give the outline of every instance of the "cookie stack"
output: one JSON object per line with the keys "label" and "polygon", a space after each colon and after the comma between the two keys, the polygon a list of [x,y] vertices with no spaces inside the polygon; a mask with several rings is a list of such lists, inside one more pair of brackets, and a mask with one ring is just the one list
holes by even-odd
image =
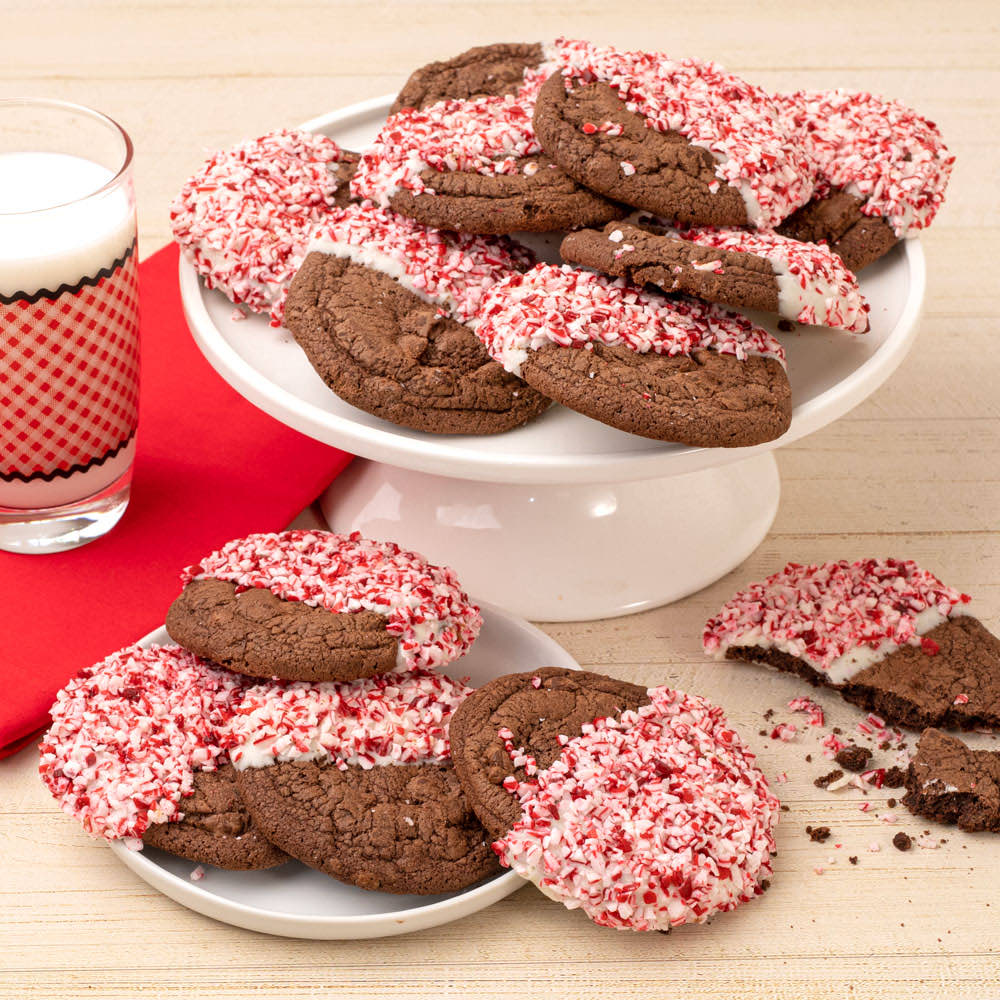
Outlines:
{"label": "cookie stack", "polygon": [[184,589],[167,614],[168,632],[180,645],[125,648],[83,672],[59,694],[41,750],[41,775],[54,796],[92,835],[150,845],[197,862],[230,869],[267,869],[293,858],[356,887],[395,893],[431,894],[460,890],[509,867],[570,908],[581,908],[598,924],[637,930],[667,930],[732,908],[765,891],[779,806],[747,749],[714,705],[666,688],[649,690],[591,673],[544,667],[500,677],[476,691],[438,671],[462,656],[476,639],[482,619],[452,573],[392,544],[322,532],[292,531],[237,539],[183,572]]}
{"label": "cookie stack", "polygon": [[[790,322],[866,333],[869,310],[853,274],[932,221],[943,199],[953,160],[934,125],[897,102],[845,90],[771,94],[708,62],[560,39],[552,43],[489,45],[416,70],[401,91],[383,128],[361,154],[344,152],[327,138],[282,132],[218,155],[186,185],[173,208],[174,233],[210,286],[223,288],[235,302],[286,324],[328,386],[347,403],[393,423],[422,432],[476,434],[505,432],[538,417],[552,400],[632,434],[698,446],[746,446],[777,438],[791,423],[792,398],[782,345],[773,332],[730,308],[760,310]],[[558,261],[537,262],[512,234],[565,232]]]}

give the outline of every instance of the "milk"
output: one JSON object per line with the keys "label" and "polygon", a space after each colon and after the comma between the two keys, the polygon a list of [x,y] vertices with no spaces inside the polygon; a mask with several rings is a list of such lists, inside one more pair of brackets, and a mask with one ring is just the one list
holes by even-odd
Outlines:
{"label": "milk", "polygon": [[[123,262],[135,241],[134,207],[128,182],[100,191],[115,176],[107,167],[77,156],[48,152],[13,152],[0,154],[0,399],[12,400],[0,413],[0,508],[45,508],[72,503],[107,488],[127,471],[134,456],[134,438],[127,444],[129,416],[112,431],[121,441],[70,442],[71,455],[64,446],[58,459],[51,459],[48,446],[33,440],[45,428],[66,428],[109,404],[111,390],[100,389],[110,369],[96,360],[72,386],[54,385],[32,405],[25,394],[35,390],[22,380],[39,356],[49,358],[49,371],[92,350],[99,360],[112,344],[113,361],[138,352],[137,312],[132,304],[136,263],[133,255]],[[56,323],[57,306],[65,305],[71,317],[97,300],[110,302],[114,309],[91,330],[86,323],[67,321],[60,327],[50,325],[46,341],[39,332],[35,359],[26,360],[17,352],[35,346],[36,333],[24,329],[39,309],[49,310],[37,327]],[[30,422],[34,463],[18,466],[10,448]],[[130,361],[124,376],[117,368],[111,374],[131,392],[137,391],[137,369],[133,374]],[[11,475],[34,470],[38,477],[25,482]],[[34,372],[43,388],[49,372]],[[98,286],[101,271],[113,272]],[[87,279],[95,279],[76,291],[70,291]],[[16,374],[11,361],[23,362]]]}

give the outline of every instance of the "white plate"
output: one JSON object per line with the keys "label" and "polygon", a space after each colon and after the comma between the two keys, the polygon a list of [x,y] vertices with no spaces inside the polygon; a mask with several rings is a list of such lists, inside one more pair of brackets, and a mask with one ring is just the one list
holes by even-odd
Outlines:
{"label": "white plate", "polygon": [[[374,460],[417,471],[490,482],[551,483],[609,483],[668,476],[725,464],[803,437],[843,415],[877,389],[903,359],[914,336],[925,285],[924,257],[916,239],[907,241],[862,273],[861,286],[872,307],[870,334],[859,336],[808,327],[791,334],[778,333],[775,317],[750,313],[754,320],[777,334],[786,347],[794,406],[792,428],[780,439],[752,449],[702,449],[660,443],[621,432],[556,405],[526,427],[495,436],[437,436],[397,427],[344,403],[326,387],[287,331],[271,329],[261,316],[234,323],[232,306],[220,291],[207,292],[192,266],[181,260],[179,286],[191,331],[207,359],[234,388],[261,409],[309,436]],[[358,104],[307,122],[305,128],[329,134],[347,148],[360,148],[375,135],[393,98],[385,97]],[[556,249],[549,240],[548,255]]]}
{"label": "white plate", "polygon": [[[309,939],[362,939],[402,934],[450,922],[484,908],[526,884],[514,872],[507,872],[463,891],[433,896],[401,896],[364,890],[338,881],[294,861],[275,869],[256,872],[231,872],[205,865],[205,877],[196,883],[188,878],[196,864],[149,848],[135,853],[116,840],[110,846],[117,856],[146,882],[186,907],[229,924],[271,934]],[[480,600],[485,624],[471,651],[448,669],[451,676],[469,676],[475,688],[502,674],[549,666],[580,669],[575,660],[552,639],[526,622]],[[164,628],[145,636],[144,644],[171,642]]]}

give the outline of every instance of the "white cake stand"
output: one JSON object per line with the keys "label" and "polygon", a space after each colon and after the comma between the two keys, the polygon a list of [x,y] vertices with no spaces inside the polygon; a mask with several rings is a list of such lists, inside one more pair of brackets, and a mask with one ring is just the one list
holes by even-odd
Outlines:
{"label": "white cake stand", "polygon": [[[924,258],[919,242],[910,239],[863,273],[861,285],[872,307],[870,332],[864,337],[809,327],[779,336],[786,348],[794,406],[792,425],[782,438],[750,449],[704,449],[664,444],[628,435],[556,405],[527,427],[492,437],[438,436],[402,429],[347,405],[325,386],[286,330],[272,330],[260,316],[234,323],[232,306],[221,293],[206,291],[192,267],[181,261],[180,288],[189,326],[203,354],[228,383],[260,409],[309,436],[361,456],[327,489],[320,504],[331,527],[394,540],[456,568],[469,590],[525,618],[554,621],[589,620],[627,614],[674,601],[713,582],[744,560],[764,539],[779,506],[780,482],[773,450],[833,422],[873,393],[901,363],[914,339],[925,288]],[[392,101],[386,96],[308,121],[304,127],[330,135],[347,148],[360,148],[374,136]],[[754,314],[752,319],[776,333],[775,318]],[[540,246],[535,248],[552,255],[556,243]]]}

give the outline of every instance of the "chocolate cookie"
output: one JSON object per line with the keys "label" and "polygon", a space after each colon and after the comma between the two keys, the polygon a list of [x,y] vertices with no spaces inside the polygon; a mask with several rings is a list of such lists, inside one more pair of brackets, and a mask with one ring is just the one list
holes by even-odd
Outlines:
{"label": "chocolate cookie", "polygon": [[178,821],[150,825],[142,836],[144,844],[193,861],[231,870],[254,870],[270,868],[285,863],[289,858],[265,839],[252,822],[237,790],[235,772],[231,765],[225,764],[215,771],[200,771],[195,774],[192,794],[182,800],[183,818]]}
{"label": "chocolate cookie", "polygon": [[514,734],[508,738],[532,757],[538,769],[546,769],[563,750],[558,738],[563,734],[577,734],[583,726],[602,716],[615,716],[648,703],[647,690],[636,685],[588,672],[548,667],[519,674],[505,675],[490,682],[464,701],[451,719],[450,732],[453,764],[472,807],[492,837],[499,838],[515,825],[521,813],[519,804],[504,785],[510,776],[521,782],[526,777],[523,765],[516,767],[505,748],[506,740],[497,734],[506,728]]}
{"label": "chocolate cookie", "polygon": [[166,626],[171,636],[191,650],[239,672],[253,676],[315,681],[363,678],[395,669],[445,665],[464,654],[477,636],[482,620],[450,569],[433,565],[391,543],[366,540],[357,533],[342,535],[318,531],[289,531],[277,534],[258,534],[231,541],[183,573],[184,590],[169,609]]}
{"label": "chocolate cookie", "polygon": [[963,610],[968,599],[910,561],[889,560],[826,563],[817,566],[787,565],[784,570],[736,595],[705,627],[704,647],[711,655],[766,664],[838,690],[845,699],[873,711],[894,724],[920,728],[935,724],[969,728],[1000,725],[1000,641]]}
{"label": "chocolate cookie", "polygon": [[654,439],[704,447],[739,447],[777,438],[788,428],[791,418],[791,394],[780,345],[769,334],[746,319],[694,300],[674,300],[579,270],[540,265],[525,275],[514,275],[485,294],[476,331],[493,358],[547,396],[583,414],[620,429]]}
{"label": "chocolate cookie", "polygon": [[583,225],[597,225],[626,214],[622,207],[570,179],[542,150],[533,132],[532,111],[538,87],[549,71],[541,68],[543,51],[539,45],[496,45],[472,49],[446,62],[436,63],[417,71],[402,91],[386,124],[363,154],[351,188],[357,198],[367,198],[432,227],[484,234],[570,229]]}
{"label": "chocolate cookie", "polygon": [[286,309],[286,324],[326,384],[346,402],[396,425],[437,434],[487,434],[503,432],[530,421],[546,409],[550,401],[492,361],[468,324],[485,289],[531,262],[530,254],[508,241],[437,232],[390,213],[366,206],[353,207],[321,229],[292,285]]}
{"label": "chocolate cookie", "polygon": [[957,738],[930,727],[921,735],[915,756],[909,765],[906,781],[907,792],[902,801],[911,812],[939,822],[957,823],[960,829],[970,832],[988,831],[1000,832],[1000,753],[993,751],[973,751]]}
{"label": "chocolate cookie", "polygon": [[768,875],[778,803],[738,736],[729,729],[720,711],[701,699],[663,688],[649,690],[590,673],[548,668],[497,679],[472,694],[457,710],[451,726],[455,767],[474,809],[497,840],[493,847],[503,863],[570,908],[581,908],[597,924],[631,930],[667,930],[682,923],[703,921],[761,893]]}
{"label": "chocolate cookie", "polygon": [[785,318],[806,324],[836,327],[860,334],[868,330],[868,308],[854,276],[828,247],[803,243],[771,233],[706,227],[681,230],[624,222],[607,224],[603,231],[586,229],[567,235],[559,249],[564,259],[640,285],[654,284],[667,293],[682,293],[720,304],[777,313]]}
{"label": "chocolate cookie", "polygon": [[468,100],[484,96],[517,95],[523,86],[526,71],[537,69],[544,60],[543,46],[539,43],[501,43],[471,48],[448,60],[432,62],[414,71],[404,85],[390,110],[390,116],[405,108],[421,109],[445,99]]}
{"label": "chocolate cookie", "polygon": [[620,51],[583,42],[559,40],[550,52],[550,62],[559,68],[541,88],[534,112],[534,128],[543,148],[573,179],[607,196],[678,222],[719,226],[753,225],[770,229],[810,198],[813,188],[809,160],[797,143],[796,129],[782,117],[771,96],[712,63],[692,59],[676,62],[659,53]]}
{"label": "chocolate cookie", "polygon": [[882,218],[863,215],[861,211],[863,200],[843,191],[837,191],[822,197],[817,197],[788,217],[777,229],[778,234],[797,240],[812,243],[825,243],[841,258],[848,269],[856,273],[888,253],[899,241],[891,227]]}
{"label": "chocolate cookie", "polygon": [[433,894],[460,890],[499,871],[495,856],[485,842],[484,831],[469,808],[453,770],[445,764],[423,764],[365,769],[355,765],[342,770],[328,760],[286,763],[238,772],[238,784],[243,801],[258,827],[295,858],[338,879],[365,889],[404,894]]}
{"label": "chocolate cookie", "polygon": [[312,231],[335,207],[345,205],[350,198],[350,184],[359,155],[342,149],[329,137],[296,130],[280,130],[216,153],[187,181],[171,206],[170,221],[175,239],[210,289],[219,288],[235,303],[251,311],[270,313],[271,325],[280,326],[286,289],[302,260]]}

